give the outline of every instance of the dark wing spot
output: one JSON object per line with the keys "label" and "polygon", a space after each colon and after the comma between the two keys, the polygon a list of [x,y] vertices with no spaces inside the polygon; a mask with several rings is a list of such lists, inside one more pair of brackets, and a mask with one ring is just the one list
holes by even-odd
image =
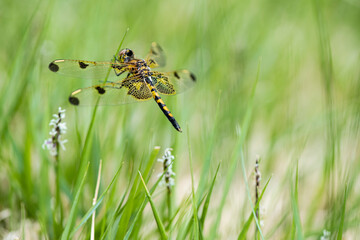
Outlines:
{"label": "dark wing spot", "polygon": [[156,55],[158,55],[158,53],[154,51],[156,50],[152,49],[151,50],[151,54]]}
{"label": "dark wing spot", "polygon": [[194,74],[192,73],[190,73],[190,77],[195,83],[196,79],[196,78]]}
{"label": "dark wing spot", "polygon": [[85,63],[80,61],[79,64],[80,68],[84,69],[88,67],[89,65],[90,64],[85,64]]}
{"label": "dark wing spot", "polygon": [[59,70],[59,66],[56,64],[52,62],[51,62],[48,67],[49,67],[50,70],[54,72],[57,72]]}
{"label": "dark wing spot", "polygon": [[98,85],[95,89],[97,90],[99,94],[104,94],[106,92],[105,89],[99,86]]}
{"label": "dark wing spot", "polygon": [[178,79],[180,79],[180,77],[177,72],[174,72],[174,76]]}
{"label": "dark wing spot", "polygon": [[73,96],[70,96],[69,98],[69,102],[74,105],[79,105],[79,103],[80,103],[78,98]]}

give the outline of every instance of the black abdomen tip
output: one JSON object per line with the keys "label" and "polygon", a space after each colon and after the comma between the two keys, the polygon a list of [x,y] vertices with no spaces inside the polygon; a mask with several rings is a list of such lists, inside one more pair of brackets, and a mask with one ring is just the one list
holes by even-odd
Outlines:
{"label": "black abdomen tip", "polygon": [[79,102],[80,103],[78,98],[76,97],[70,96],[69,98],[69,102],[72,104],[77,106],[78,104],[79,106]]}
{"label": "black abdomen tip", "polygon": [[49,67],[49,69],[53,72],[57,72],[59,70],[59,66],[53,62],[51,62],[48,67]]}

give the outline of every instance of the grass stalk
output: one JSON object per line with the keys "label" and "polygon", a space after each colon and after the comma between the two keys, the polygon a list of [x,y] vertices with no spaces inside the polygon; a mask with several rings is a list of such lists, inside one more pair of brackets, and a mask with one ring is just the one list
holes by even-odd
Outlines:
{"label": "grass stalk", "polygon": [[[94,207],[95,205],[96,204],[99,190],[101,177],[102,161],[101,159],[100,162],[99,167],[97,180],[95,192],[92,204]],[[92,215],[91,230],[91,234],[90,238],[91,240],[95,240],[95,225],[96,211],[95,209]]]}

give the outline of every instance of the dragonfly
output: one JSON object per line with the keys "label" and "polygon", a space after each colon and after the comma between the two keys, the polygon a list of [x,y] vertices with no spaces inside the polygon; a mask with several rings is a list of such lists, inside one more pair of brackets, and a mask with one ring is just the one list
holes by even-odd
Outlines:
{"label": "dragonfly", "polygon": [[166,58],[163,50],[160,45],[154,42],[151,46],[150,51],[145,59],[135,58],[134,52],[128,48],[122,50],[115,56],[113,61],[88,61],[82,60],[60,59],[52,61],[48,67],[53,72],[65,75],[72,77],[89,79],[104,80],[107,76],[107,81],[93,86],[75,90],[69,95],[69,101],[72,105],[79,106],[110,105],[117,105],[150,100],[153,98],[167,118],[177,131],[182,132],[181,127],[158,93],[165,95],[174,95],[182,92],[193,86],[196,81],[195,75],[188,70],[182,70],[167,72],[154,71],[151,69],[165,66]]}

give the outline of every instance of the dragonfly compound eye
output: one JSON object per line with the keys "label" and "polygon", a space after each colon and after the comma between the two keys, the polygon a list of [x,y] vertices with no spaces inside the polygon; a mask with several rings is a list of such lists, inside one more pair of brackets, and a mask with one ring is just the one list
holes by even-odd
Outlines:
{"label": "dragonfly compound eye", "polygon": [[133,51],[129,49],[128,50],[126,53],[127,56],[129,57],[133,57],[134,55]]}

